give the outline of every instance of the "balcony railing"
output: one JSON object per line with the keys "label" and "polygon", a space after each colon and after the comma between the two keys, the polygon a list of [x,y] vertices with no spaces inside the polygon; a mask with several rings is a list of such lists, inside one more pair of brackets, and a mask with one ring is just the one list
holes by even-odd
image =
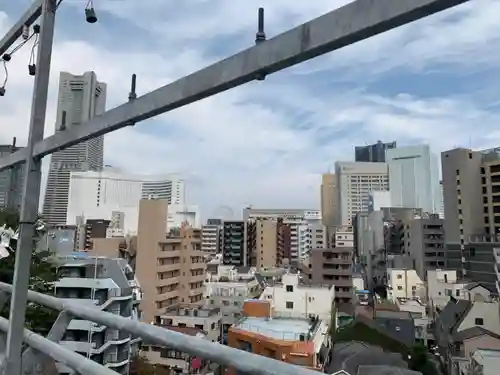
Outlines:
{"label": "balcony railing", "polygon": [[[239,372],[247,374],[264,375],[317,375],[317,372],[306,368],[281,362],[276,360],[186,335],[163,328],[102,311],[97,307],[92,306],[88,307],[70,300],[64,300],[51,296],[29,291],[28,300],[53,309],[60,312],[59,316],[51,330],[46,338],[24,329],[24,343],[30,347],[24,351],[22,357],[23,373],[30,374],[32,367],[36,364],[44,363],[51,358],[74,370],[81,375],[117,375],[114,371],[74,352],[57,343],[62,339],[68,325],[74,317],[94,322],[104,326],[129,333],[134,337],[138,337],[148,343],[167,347],[229,367],[235,368]],[[0,283],[0,306],[6,303],[13,290],[12,284]],[[7,332],[9,323],[6,319],[0,317],[0,331]],[[0,357],[0,369],[3,364]],[[41,356],[36,353],[41,353],[46,356]]]}

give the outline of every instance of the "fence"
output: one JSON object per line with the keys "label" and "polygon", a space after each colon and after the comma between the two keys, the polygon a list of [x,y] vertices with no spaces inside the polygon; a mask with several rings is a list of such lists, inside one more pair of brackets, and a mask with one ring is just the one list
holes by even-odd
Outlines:
{"label": "fence", "polygon": [[[51,358],[71,368],[81,375],[117,375],[115,372],[58,344],[62,338],[68,325],[73,317],[91,321],[122,331],[127,332],[149,344],[153,344],[170,347],[176,350],[233,368],[240,372],[247,374],[272,375],[317,375],[317,372],[303,367],[289,364],[194,337],[189,336],[160,327],[136,321],[102,311],[96,307],[84,306],[74,301],[61,299],[47,295],[29,291],[28,296],[29,301],[57,310],[60,314],[54,325],[46,338],[24,329],[23,342],[30,347],[23,352],[22,362],[23,368],[23,374],[37,374],[45,363]],[[5,304],[13,290],[12,284],[0,283],[0,306]],[[6,319],[0,318],[0,331],[7,332],[9,323]],[[0,369],[4,368],[5,362]]]}

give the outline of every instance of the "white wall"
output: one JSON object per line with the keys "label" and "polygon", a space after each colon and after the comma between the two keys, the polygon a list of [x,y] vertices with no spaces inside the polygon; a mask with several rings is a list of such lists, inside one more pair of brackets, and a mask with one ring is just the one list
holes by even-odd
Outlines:
{"label": "white wall", "polygon": [[[334,288],[307,286],[303,285],[299,285],[299,276],[295,274],[285,274],[282,279],[282,283],[272,286],[267,286],[259,299],[271,301],[275,313],[293,316],[307,316],[310,314],[318,315],[320,318],[329,322],[331,315],[331,310],[334,297]],[[287,308],[287,302],[293,302],[293,308]],[[287,291],[287,286],[291,286],[292,291]]]}
{"label": "white wall", "polygon": [[398,298],[408,298],[419,297],[425,286],[424,282],[420,278],[415,270],[411,269],[387,269],[387,275],[388,279],[387,283],[389,288],[388,293],[388,299],[389,299],[395,302]]}
{"label": "white wall", "polygon": [[[477,302],[476,300],[473,304],[471,309],[467,315],[463,320],[457,329],[457,332],[459,332],[477,325],[486,329],[496,334],[500,334],[499,304],[498,302]],[[475,318],[479,318],[483,320],[483,325],[478,325]]]}
{"label": "white wall", "polygon": [[182,205],[172,204],[168,206],[167,223],[167,229],[176,227],[180,227],[184,222],[188,222],[191,227],[196,228],[200,228],[200,216],[198,207],[193,205]]}

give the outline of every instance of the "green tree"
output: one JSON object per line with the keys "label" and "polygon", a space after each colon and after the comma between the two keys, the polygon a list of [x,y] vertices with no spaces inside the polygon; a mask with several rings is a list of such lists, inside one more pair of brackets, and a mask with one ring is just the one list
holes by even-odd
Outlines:
{"label": "green tree", "polygon": [[424,375],[437,375],[438,373],[435,366],[433,362],[429,360],[427,348],[423,345],[415,345],[410,349],[409,368],[412,370],[421,372]]}
{"label": "green tree", "polygon": [[[34,239],[29,286],[30,290],[50,295],[54,295],[54,282],[58,280],[57,266],[49,251],[36,251],[36,239]],[[47,334],[57,317],[58,312],[46,307],[29,302],[26,313],[26,327],[35,332],[43,335]],[[0,281],[11,284],[13,283],[15,257],[15,253],[11,252],[10,256],[0,259]],[[19,216],[17,212],[12,210],[0,210],[0,226],[5,225],[17,230],[19,223]],[[10,305],[6,304],[0,312],[1,316],[8,318],[9,314]]]}

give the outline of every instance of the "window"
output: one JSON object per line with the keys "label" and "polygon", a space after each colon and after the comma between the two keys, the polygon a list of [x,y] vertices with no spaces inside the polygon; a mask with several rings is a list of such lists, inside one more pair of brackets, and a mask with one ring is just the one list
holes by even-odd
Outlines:
{"label": "window", "polygon": [[293,292],[293,285],[286,285],[286,292]]}
{"label": "window", "polygon": [[475,318],[475,325],[481,325],[481,327],[484,323],[483,318]]}
{"label": "window", "polygon": [[458,288],[455,292],[457,297],[461,296],[460,295],[460,291]]}
{"label": "window", "polygon": [[286,304],[286,308],[289,309],[293,309],[294,305],[295,304],[291,301],[287,301]]}
{"label": "window", "polygon": [[397,279],[402,279],[402,275],[400,274],[398,274],[397,277]]}
{"label": "window", "polygon": [[398,285],[397,288],[397,290],[403,290],[403,287],[400,285]]}

